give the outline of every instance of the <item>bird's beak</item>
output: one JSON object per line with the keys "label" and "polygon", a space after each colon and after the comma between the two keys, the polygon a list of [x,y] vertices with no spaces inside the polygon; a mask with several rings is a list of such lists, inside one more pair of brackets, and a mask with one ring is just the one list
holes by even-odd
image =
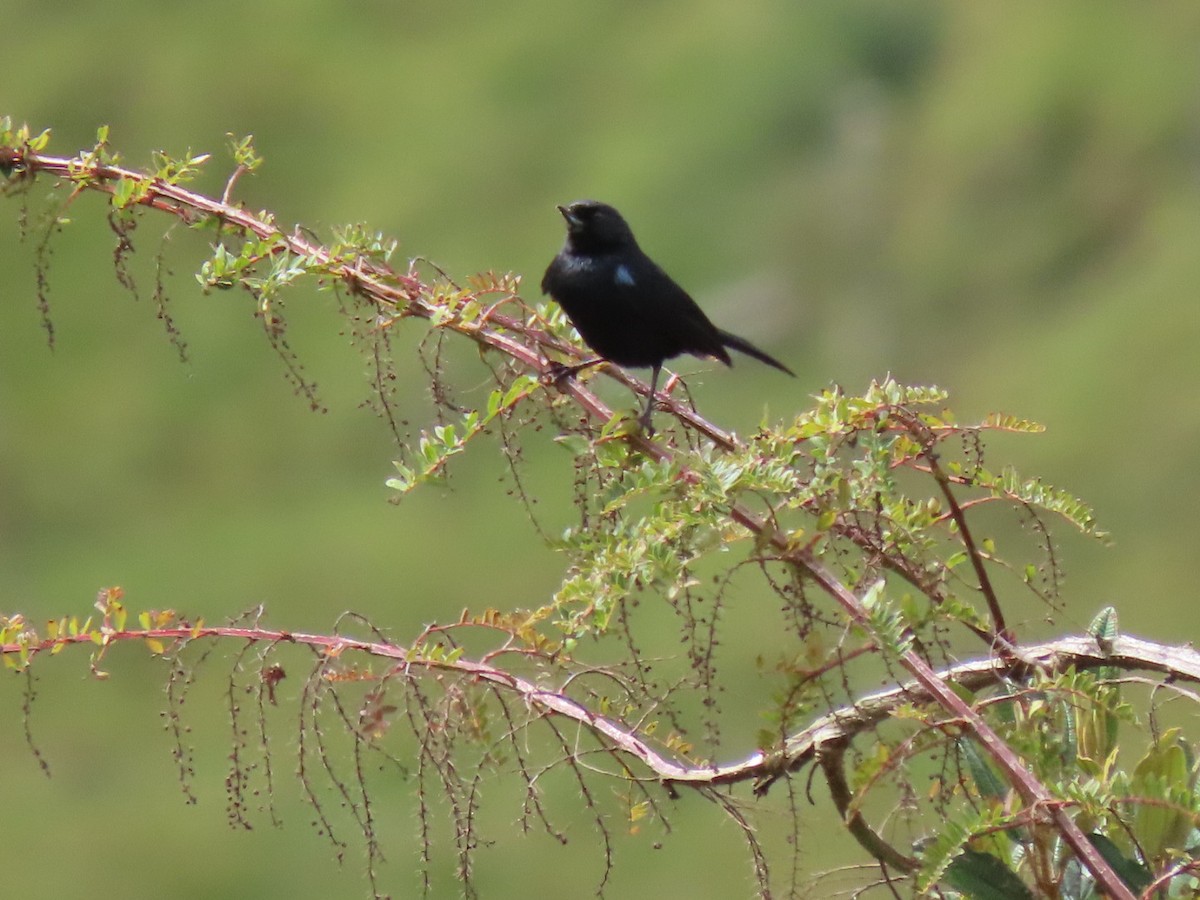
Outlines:
{"label": "bird's beak", "polygon": [[557,205],[557,209],[567,222],[569,229],[573,229],[581,224],[579,219],[573,212],[569,206]]}

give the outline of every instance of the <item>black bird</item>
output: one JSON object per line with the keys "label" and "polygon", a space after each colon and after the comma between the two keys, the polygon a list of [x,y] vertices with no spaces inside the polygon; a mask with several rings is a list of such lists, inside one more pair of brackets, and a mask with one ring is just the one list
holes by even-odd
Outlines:
{"label": "black bird", "polygon": [[[557,207],[567,223],[566,244],[550,264],[541,283],[542,291],[558,302],[588,346],[601,357],[624,367],[653,367],[647,406],[639,421],[648,431],[657,383],[664,360],[686,353],[717,359],[729,366],[733,365],[726,348],[735,349],[793,376],[792,370],[741,337],[717,328],[687,293],[641,250],[624,218],[612,206],[592,200],[583,200]],[[570,375],[600,360],[594,360],[569,370]]]}

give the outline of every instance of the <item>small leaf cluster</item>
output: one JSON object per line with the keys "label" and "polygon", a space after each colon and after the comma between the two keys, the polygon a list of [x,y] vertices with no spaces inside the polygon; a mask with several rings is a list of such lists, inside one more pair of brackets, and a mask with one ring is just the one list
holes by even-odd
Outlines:
{"label": "small leaf cluster", "polygon": [[[0,157],[0,175],[7,179],[12,178],[12,184],[18,183],[27,170],[22,160],[24,153],[40,153],[48,146],[51,135],[50,128],[34,134],[27,124],[15,126],[10,116],[0,116],[0,148],[6,148],[9,152]],[[0,185],[0,189],[7,190],[8,184]]]}
{"label": "small leaf cluster", "polygon": [[[67,645],[90,642],[97,648],[92,657],[92,675],[103,678],[108,676],[97,667],[108,647],[117,639],[126,635],[130,613],[124,602],[124,590],[118,586],[99,590],[94,607],[101,614],[99,623],[90,616],[81,621],[78,616],[65,616],[56,620],[48,620],[40,631],[21,614],[0,615],[0,645],[6,649],[0,656],[6,668],[15,671],[23,671],[31,665],[35,654],[45,652],[56,656]],[[137,620],[143,632],[158,632],[183,626],[194,633],[203,628],[203,619],[193,623],[183,622],[173,610],[147,610],[138,613]],[[168,642],[160,637],[148,634],[143,640],[152,654],[162,655],[168,650]]]}
{"label": "small leaf cluster", "polygon": [[[653,590],[669,600],[693,584],[692,566],[701,557],[754,538],[753,552],[764,553],[770,531],[756,535],[730,524],[730,510],[740,502],[761,510],[789,544],[836,558],[851,583],[874,584],[871,609],[896,654],[911,645],[906,629],[922,628],[935,621],[960,621],[979,630],[987,624],[956,572],[972,558],[997,563],[995,541],[987,536],[974,545],[960,535],[955,512],[962,512],[953,490],[973,492],[973,502],[1000,502],[1061,515],[1090,535],[1101,536],[1088,506],[1039,480],[1022,480],[1010,467],[993,477],[978,458],[955,458],[963,441],[974,447],[989,428],[1036,432],[1037,425],[1008,417],[994,417],[979,425],[960,427],[943,407],[947,394],[936,387],[907,387],[889,379],[871,384],[860,397],[833,388],[818,395],[816,406],[782,427],[765,426],[748,441],[721,450],[710,444],[666,458],[642,456],[623,438],[625,419],[611,421],[591,440],[575,434],[563,442],[592,468],[596,484],[585,525],[565,531],[559,546],[572,555],[573,567],[554,600],[567,614],[569,634],[582,629],[606,630],[615,606],[636,591]],[[887,582],[896,598],[885,598],[880,574],[898,575]]]}
{"label": "small leaf cluster", "polygon": [[[304,260],[291,256],[276,238],[245,240],[236,252],[232,252],[224,242],[216,244],[209,259],[203,262],[196,278],[206,294],[212,289],[229,290],[241,282],[258,296],[274,297],[281,288],[309,270]],[[266,260],[272,260],[269,274],[257,274],[258,268]]]}
{"label": "small leaf cluster", "polygon": [[428,482],[444,478],[448,460],[466,450],[471,440],[486,431],[489,425],[498,417],[510,414],[521,401],[540,389],[538,380],[530,376],[519,376],[504,390],[495,390],[490,393],[482,417],[477,410],[468,410],[458,423],[439,425],[422,432],[418,440],[414,461],[395,460],[393,464],[398,473],[387,480],[386,486],[403,495]]}

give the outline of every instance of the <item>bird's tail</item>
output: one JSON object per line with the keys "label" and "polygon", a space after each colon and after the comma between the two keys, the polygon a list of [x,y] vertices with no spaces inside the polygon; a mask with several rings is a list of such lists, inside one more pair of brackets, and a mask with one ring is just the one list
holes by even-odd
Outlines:
{"label": "bird's tail", "polygon": [[795,375],[788,367],[744,339],[727,331],[717,330],[722,344],[757,359],[762,362],[795,377]]}

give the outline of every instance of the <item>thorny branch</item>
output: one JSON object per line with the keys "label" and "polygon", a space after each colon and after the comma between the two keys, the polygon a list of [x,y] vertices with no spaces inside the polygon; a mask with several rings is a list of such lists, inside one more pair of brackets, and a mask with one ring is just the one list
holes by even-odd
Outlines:
{"label": "thorny branch", "polygon": [[[76,193],[87,188],[113,194],[118,183],[133,181],[141,189],[136,202],[191,223],[206,217],[274,243],[279,249],[327,266],[328,274],[390,315],[433,319],[438,309],[424,296],[419,279],[411,273],[399,273],[361,258],[339,259],[297,230],[286,234],[265,213],[253,214],[223,198],[215,200],[165,180],[93,161],[40,155],[21,148],[0,148],[0,167],[29,179],[42,172],[74,183]],[[452,668],[462,675],[519,693],[532,705],[579,722],[644,763],[661,781],[712,784],[761,777],[780,762],[760,755],[733,766],[697,770],[662,755],[617,722],[586,709],[572,699],[495,668],[461,660],[453,664],[410,657],[402,648],[335,638],[244,629],[204,629],[205,636],[300,642],[328,649],[354,649],[396,659],[403,668]],[[914,686],[900,690],[900,696],[920,694],[965,724],[986,753],[996,762],[1029,807],[1047,807],[1063,837],[1110,897],[1132,898],[1129,891],[1061,806],[1048,804],[1049,793],[979,715],[946,683],[952,672],[938,672],[917,652],[908,648],[898,660],[916,681]],[[492,309],[478,321],[448,322],[445,326],[547,377],[555,370],[542,353],[543,346],[577,358],[580,350],[527,321]],[[834,599],[854,623],[869,629],[871,620],[859,597],[806,548],[791,546],[788,536],[777,530],[770,515],[761,516],[739,501],[731,506],[730,516]],[[822,746],[835,747],[845,739],[844,726],[825,720],[821,727],[834,729],[837,741],[819,740],[820,730],[806,729],[791,740],[782,764],[785,770],[797,768],[819,753]],[[682,424],[729,450],[737,445],[735,438],[670,398],[665,405]],[[607,423],[613,412],[579,381],[570,379],[557,385],[594,419]],[[625,437],[643,454],[658,461],[674,460],[675,450],[638,432]],[[1012,670],[1013,659],[1026,657],[1029,651],[1007,645],[1004,664],[991,664],[997,673]],[[608,366],[607,373],[643,395],[646,385]],[[190,629],[166,630],[160,639],[196,637]],[[144,632],[111,634],[110,640],[147,636]],[[689,481],[699,477],[684,467],[681,477]],[[968,546],[978,571],[978,549]],[[1113,657],[1105,656],[1102,663],[1113,665]],[[1087,651],[1074,654],[1083,662]]]}
{"label": "thorny branch", "polygon": [[[104,644],[145,641],[193,643],[201,639],[235,639],[272,645],[293,644],[309,647],[328,659],[354,652],[394,662],[393,674],[403,676],[423,671],[447,673],[492,686],[521,699],[530,709],[576,722],[646,766],[652,778],[668,784],[706,787],[752,781],[761,795],[782,775],[799,771],[813,761],[837,758],[852,739],[874,727],[904,705],[939,704],[941,699],[918,680],[897,687],[864,696],[851,705],[830,712],[788,737],[780,751],[766,753],[759,750],[739,762],[717,765],[698,765],[679,757],[668,757],[637,735],[636,728],[613,717],[598,714],[557,689],[550,688],[479,660],[428,657],[400,645],[340,636],[249,627],[203,625],[196,627],[185,626],[104,631]],[[1121,636],[1102,648],[1092,636],[1072,636],[1021,648],[1016,663],[990,658],[965,662],[929,674],[939,683],[977,692],[1034,668],[1049,676],[1073,668],[1082,671],[1103,667],[1159,673],[1176,681],[1200,682],[1200,651],[1184,646],[1170,648],[1137,638]],[[0,644],[0,655],[23,656],[28,660],[70,645],[95,646],[91,632],[42,639],[30,644],[14,643]]]}

